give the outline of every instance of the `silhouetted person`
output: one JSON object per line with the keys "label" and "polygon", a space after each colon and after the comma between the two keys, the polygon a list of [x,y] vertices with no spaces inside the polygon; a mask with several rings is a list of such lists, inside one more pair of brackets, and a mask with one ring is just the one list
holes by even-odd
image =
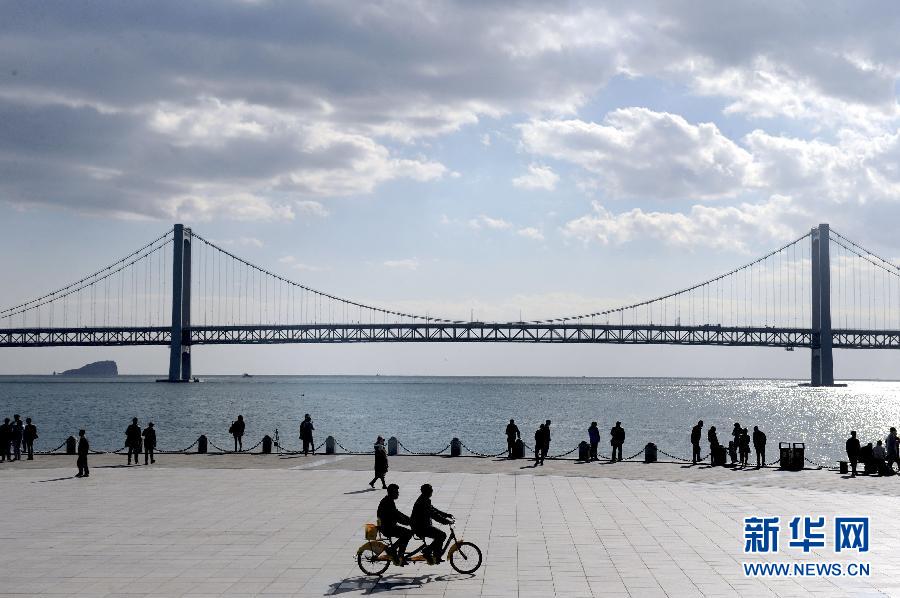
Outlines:
{"label": "silhouetted person", "polygon": [[148,458],[150,463],[155,463],[154,453],[157,443],[156,434],[153,423],[149,422],[147,426],[142,433],[143,437],[144,459],[144,464],[148,465]]}
{"label": "silhouetted person", "polygon": [[611,462],[622,461],[622,449],[625,439],[625,431],[621,426],[621,422],[617,421],[614,426],[610,431],[611,439],[612,455]]}
{"label": "silhouetted person", "polygon": [[898,470],[900,470],[900,443],[900,438],[898,438],[896,427],[891,427],[888,435],[886,438],[885,443],[887,455],[887,467],[892,469],[894,463],[898,464]]}
{"label": "silhouetted person", "polygon": [[873,456],[873,445],[871,442],[861,447],[860,452],[860,460],[864,466],[864,473],[868,474],[876,471]]}
{"label": "silhouetted person", "polygon": [[411,514],[411,526],[414,533],[423,538],[432,538],[433,540],[423,551],[430,564],[437,564],[442,561],[443,543],[446,538],[446,533],[432,525],[432,518],[442,524],[447,525],[452,522],[453,516],[432,506],[431,501],[433,490],[430,484],[422,484],[421,493],[415,502]]}
{"label": "silhouetted person", "polygon": [[860,458],[860,452],[861,448],[859,439],[857,437],[857,431],[850,431],[850,437],[846,442],[846,451],[851,467],[851,477],[856,477],[857,473],[857,465]]}
{"label": "silhouetted person", "polygon": [[707,436],[710,447],[711,454],[719,445],[719,442],[715,425],[711,426],[708,431]]}
{"label": "silhouetted person", "polygon": [[380,479],[382,483],[382,488],[387,488],[385,477],[388,470],[388,458],[384,443],[384,439],[379,435],[376,440],[374,447],[374,459],[375,457],[374,470],[375,475],[368,485],[374,488],[375,481]]}
{"label": "silhouetted person", "polygon": [[4,420],[3,424],[0,424],[0,462],[12,460],[10,449],[10,420],[7,416]]}
{"label": "silhouetted person", "polygon": [[692,464],[695,464],[702,459],[701,454],[700,444],[702,437],[703,420],[699,420],[697,424],[692,429],[690,438],[692,446]]}
{"label": "silhouetted person", "polygon": [[505,431],[507,439],[508,454],[508,458],[511,458],[515,447],[516,440],[521,438],[520,430],[515,423],[514,419],[510,419]]}
{"label": "silhouetted person", "polygon": [[544,465],[541,457],[544,435],[544,425],[543,422],[535,432],[534,437],[535,447],[534,445],[535,457],[535,467],[538,465]]}
{"label": "silhouetted person", "polygon": [[544,427],[543,442],[541,450],[541,465],[543,465],[545,459],[548,453],[551,440],[551,420],[547,419],[545,422]]}
{"label": "silhouetted person", "polygon": [[81,429],[79,432],[79,439],[77,447],[77,452],[78,456],[76,461],[78,469],[78,474],[74,477],[89,477],[88,457],[90,449],[89,443],[87,438],[85,435],[85,430]]}
{"label": "silhouetted person", "polygon": [[752,438],[754,450],[756,454],[757,468],[758,469],[765,466],[765,451],[767,439],[766,435],[756,426],[754,426]]}
{"label": "silhouetted person", "polygon": [[747,466],[749,457],[751,440],[747,429],[743,427],[739,440],[739,446],[741,466],[743,468]]}
{"label": "silhouetted person", "polygon": [[24,450],[27,454],[27,460],[33,460],[33,443],[38,437],[37,429],[35,425],[32,424],[32,420],[30,417],[26,419],[26,423],[23,432],[23,438]]}
{"label": "silhouetted person", "polygon": [[729,457],[732,465],[736,464],[738,460],[738,451],[739,445],[734,439],[729,441],[728,448]]}
{"label": "silhouetted person", "polygon": [[387,486],[387,495],[380,501],[377,511],[379,529],[384,536],[398,539],[393,544],[392,556],[396,565],[404,565],[408,562],[404,557],[407,545],[412,535],[412,530],[404,525],[411,525],[411,518],[397,509],[395,502],[399,495],[399,486],[393,483]]}
{"label": "silhouetted person", "polygon": [[314,428],[313,423],[309,414],[305,414],[303,422],[300,425],[300,433],[299,437],[303,444],[303,452],[306,456],[310,450],[314,453],[315,449],[313,439],[313,434]]}
{"label": "silhouetted person", "polygon": [[138,418],[132,418],[132,422],[126,429],[125,434],[126,438],[125,442],[128,450],[128,464],[131,464],[132,454],[134,457],[134,461],[135,465],[140,465],[139,461],[141,445],[142,431],[138,423]]}
{"label": "silhouetted person", "polygon": [[884,446],[881,440],[878,440],[876,445],[873,449],[872,456],[876,472],[880,476],[886,474],[886,460],[887,454]]}
{"label": "silhouetted person", "polygon": [[597,422],[593,421],[589,427],[588,432],[590,447],[590,461],[598,461],[598,447],[600,440],[600,433],[598,427]]}
{"label": "silhouetted person", "polygon": [[23,423],[19,415],[15,413],[14,420],[10,425],[10,430],[9,434],[12,447],[13,458],[17,461],[21,459],[21,448],[24,429]]}
{"label": "silhouetted person", "polygon": [[245,423],[242,415],[238,415],[237,420],[233,422],[229,429],[229,433],[233,435],[234,441],[234,452],[242,451],[242,440],[245,430]]}

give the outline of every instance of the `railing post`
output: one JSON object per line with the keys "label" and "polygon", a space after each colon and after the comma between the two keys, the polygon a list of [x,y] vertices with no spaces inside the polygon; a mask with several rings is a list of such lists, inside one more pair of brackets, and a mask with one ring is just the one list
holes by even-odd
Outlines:
{"label": "railing post", "polygon": [[172,311],[169,373],[168,382],[186,382],[191,380],[190,335],[190,299],[191,277],[191,230],[185,228],[183,224],[175,224],[173,232],[173,262]]}
{"label": "railing post", "polygon": [[811,327],[812,331],[811,348],[811,369],[810,386],[834,386],[832,347],[830,282],[829,225],[824,223],[811,230]]}

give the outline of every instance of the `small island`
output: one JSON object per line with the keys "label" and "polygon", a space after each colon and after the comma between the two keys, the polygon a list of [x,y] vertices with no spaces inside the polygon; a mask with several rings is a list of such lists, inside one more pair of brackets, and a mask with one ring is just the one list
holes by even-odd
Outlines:
{"label": "small island", "polygon": [[114,377],[118,375],[117,365],[115,361],[100,361],[88,364],[80,368],[67,370],[58,374],[54,372],[55,375],[75,377]]}

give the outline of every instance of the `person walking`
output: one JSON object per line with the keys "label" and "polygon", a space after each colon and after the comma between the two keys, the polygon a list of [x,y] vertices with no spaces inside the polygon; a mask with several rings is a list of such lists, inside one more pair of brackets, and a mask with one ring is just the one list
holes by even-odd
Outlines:
{"label": "person walking", "polygon": [[598,461],[598,445],[600,441],[600,435],[597,422],[593,421],[588,429],[590,448],[590,461]]}
{"label": "person walking", "polygon": [[245,423],[242,415],[238,415],[237,420],[232,423],[229,429],[229,433],[233,435],[234,443],[234,452],[238,452],[243,450],[242,445],[242,440],[245,430]]}
{"label": "person walking", "polygon": [[756,452],[757,469],[764,467],[766,465],[765,460],[765,453],[767,438],[765,434],[756,426],[754,426],[752,438],[755,454]]}
{"label": "person walking", "polygon": [[380,479],[382,484],[382,489],[387,489],[385,478],[388,468],[388,458],[383,437],[379,435],[375,441],[374,450],[374,455],[375,459],[374,468],[375,475],[369,484],[373,489],[375,481]]}
{"label": "person walking", "polygon": [[610,431],[611,439],[612,455],[611,462],[622,461],[622,450],[625,439],[625,432],[621,425],[621,421],[616,421],[615,425]]}
{"label": "person walking", "polygon": [[21,459],[21,450],[24,426],[19,414],[14,414],[14,420],[10,425],[10,430],[9,434],[12,448],[13,459],[17,461]]}
{"label": "person walking", "polygon": [[126,428],[125,435],[126,436],[125,443],[128,450],[128,465],[131,465],[132,455],[134,456],[134,461],[135,465],[140,465],[139,461],[141,444],[141,429],[138,423],[138,418],[134,417],[131,424]]}
{"label": "person walking", "polygon": [[891,427],[885,441],[887,456],[887,468],[893,470],[893,464],[897,462],[898,468],[898,472],[900,472],[900,451],[900,438],[898,438],[896,427]]}
{"label": "person walking", "polygon": [[148,422],[147,426],[142,433],[143,437],[144,459],[144,464],[147,465],[149,458],[149,463],[155,463],[154,453],[157,443],[156,434],[153,422]]}
{"label": "person walking", "polygon": [[697,424],[692,429],[690,438],[692,446],[692,464],[695,465],[701,460],[701,453],[700,444],[702,437],[703,420],[699,420]]}
{"label": "person walking", "polygon": [[306,413],[303,422],[301,422],[299,432],[300,432],[299,437],[303,444],[303,454],[307,456],[310,449],[314,455],[315,451],[313,436],[314,426],[310,414]]}
{"label": "person walking", "polygon": [[851,477],[856,477],[857,473],[857,467],[860,457],[861,446],[856,431],[851,431],[850,436],[847,440],[845,445],[846,451],[851,467]]}
{"label": "person walking", "polygon": [[519,429],[515,423],[514,419],[510,419],[505,431],[507,439],[507,446],[508,458],[512,458],[515,448],[516,440],[520,439],[521,435]]}
{"label": "person walking", "polygon": [[535,432],[534,436],[535,448],[534,446],[535,458],[535,467],[539,465],[543,465],[543,462],[541,458],[541,454],[544,440],[544,425],[543,422]]}
{"label": "person walking", "polygon": [[77,447],[77,459],[76,463],[78,468],[78,474],[74,477],[89,477],[88,457],[90,449],[89,443],[84,429],[79,429],[79,439]]}
{"label": "person walking", "polygon": [[543,438],[544,440],[541,451],[541,464],[543,465],[548,453],[551,440],[551,420],[547,419],[544,426],[544,434]]}
{"label": "person walking", "polygon": [[24,450],[27,454],[27,460],[33,460],[33,443],[38,437],[37,428],[32,422],[32,420],[29,416],[26,420],[26,424],[23,431],[23,436]]}
{"label": "person walking", "polygon": [[12,459],[10,451],[10,420],[7,416],[4,420],[3,424],[0,424],[0,462],[11,461]]}

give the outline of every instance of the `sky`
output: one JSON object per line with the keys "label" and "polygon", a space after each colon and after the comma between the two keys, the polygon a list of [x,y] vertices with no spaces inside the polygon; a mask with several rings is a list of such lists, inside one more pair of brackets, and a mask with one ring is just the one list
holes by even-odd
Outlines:
{"label": "sky", "polygon": [[[893,3],[549,2],[275,1],[200,2],[0,2],[0,305],[10,305],[42,294],[121,257],[180,221],[251,261],[304,284],[371,304],[458,319],[505,320],[536,319],[588,312],[666,293],[743,264],[825,222],[884,257],[900,256],[900,110],[897,99],[900,68],[900,7]],[[583,346],[367,345],[195,348],[196,373],[352,373],[478,375],[653,375],[806,377],[809,352],[766,349]],[[124,373],[159,373],[166,368],[167,352],[161,348],[3,350],[0,373],[45,373],[105,358],[116,359]],[[890,351],[836,352],[836,376],[896,378],[900,355]]]}

